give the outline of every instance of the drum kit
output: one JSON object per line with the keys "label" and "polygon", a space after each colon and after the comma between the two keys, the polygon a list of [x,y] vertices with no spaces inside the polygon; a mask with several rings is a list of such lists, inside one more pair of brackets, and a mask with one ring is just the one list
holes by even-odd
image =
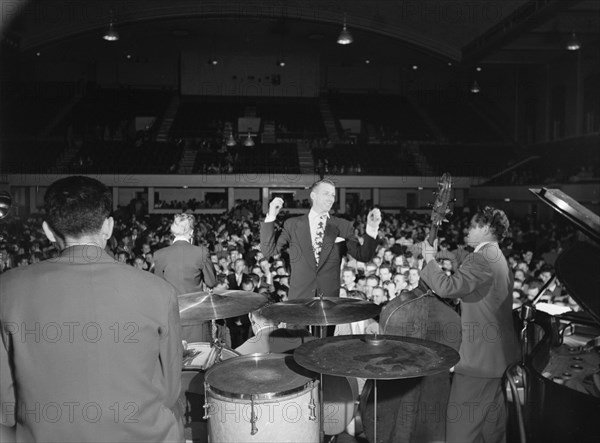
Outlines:
{"label": "drum kit", "polygon": [[[351,398],[350,405],[343,405],[349,411],[340,411],[340,404],[329,398],[336,389],[326,385],[339,386],[334,380],[372,379],[374,383],[375,415],[377,407],[377,380],[386,380],[422,377],[447,370],[458,362],[459,356],[454,349],[433,341],[393,335],[349,335],[324,337],[324,326],[356,322],[379,315],[380,307],[369,302],[344,298],[315,297],[278,303],[264,307],[263,315],[276,321],[291,324],[321,327],[318,339],[306,342],[296,349],[293,354],[256,354],[240,356],[213,336],[213,343],[190,343],[183,364],[183,385],[187,399],[186,427],[192,427],[192,436],[186,435],[187,441],[236,442],[321,442],[326,434],[341,433],[356,411],[356,404]],[[221,291],[217,292],[200,292],[181,295],[179,300],[182,323],[205,322],[242,315],[261,308],[268,302],[261,294],[242,291]],[[190,396],[196,396],[196,411],[190,412]],[[201,418],[206,423],[203,429],[193,428]],[[375,417],[373,440],[377,443],[377,421]],[[188,374],[193,370],[202,380]],[[355,389],[350,396],[357,397]]]}

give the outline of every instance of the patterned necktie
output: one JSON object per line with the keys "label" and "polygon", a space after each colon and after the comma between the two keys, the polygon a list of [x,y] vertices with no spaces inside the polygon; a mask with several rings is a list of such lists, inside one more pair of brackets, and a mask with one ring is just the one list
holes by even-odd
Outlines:
{"label": "patterned necktie", "polygon": [[319,258],[323,243],[324,233],[326,221],[326,214],[319,216],[318,219],[313,246],[315,257],[315,261],[318,266],[319,263]]}

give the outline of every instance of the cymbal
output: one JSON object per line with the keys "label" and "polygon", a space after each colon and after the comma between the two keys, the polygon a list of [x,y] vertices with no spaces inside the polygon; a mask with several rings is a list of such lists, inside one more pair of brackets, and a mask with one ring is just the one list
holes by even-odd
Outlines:
{"label": "cymbal", "polygon": [[307,342],[296,349],[294,353],[294,359],[302,366],[310,370],[325,374],[373,379],[398,379],[418,377],[430,375],[447,370],[456,364],[459,360],[459,354],[451,347],[432,341],[409,337],[388,335],[341,335]]}
{"label": "cymbal", "polygon": [[264,309],[263,314],[268,318],[281,322],[285,322],[303,325],[323,326],[334,325],[359,321],[374,317],[380,312],[381,307],[370,302],[349,298],[327,297],[322,298],[317,297],[310,299],[300,299],[277,303],[269,306]]}
{"label": "cymbal", "polygon": [[180,311],[180,317],[183,324],[190,324],[210,320],[234,317],[245,314],[258,309],[267,303],[267,298],[261,294],[238,290],[226,290],[228,291],[202,292],[204,291],[179,295],[178,299]]}

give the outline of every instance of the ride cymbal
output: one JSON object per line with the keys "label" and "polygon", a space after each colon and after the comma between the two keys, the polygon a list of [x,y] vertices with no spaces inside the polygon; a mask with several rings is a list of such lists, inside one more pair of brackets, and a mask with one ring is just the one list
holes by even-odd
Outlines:
{"label": "ride cymbal", "polygon": [[380,311],[381,307],[370,302],[349,298],[327,297],[322,298],[317,297],[310,299],[301,299],[277,303],[269,306],[264,309],[263,314],[268,318],[277,321],[302,325],[323,326],[334,325],[346,323],[350,323],[375,317]]}
{"label": "ride cymbal", "polygon": [[310,370],[325,374],[373,379],[396,379],[418,377],[430,375],[447,370],[456,364],[459,360],[459,354],[451,347],[432,341],[409,337],[386,335],[342,335],[311,341],[300,346],[294,353],[294,359],[302,366]]}

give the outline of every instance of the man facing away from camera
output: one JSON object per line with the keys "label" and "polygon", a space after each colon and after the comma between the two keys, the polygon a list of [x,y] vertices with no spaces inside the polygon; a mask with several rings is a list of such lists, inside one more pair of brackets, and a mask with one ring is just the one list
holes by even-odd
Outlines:
{"label": "man facing away from camera", "polygon": [[[190,214],[184,213],[175,215],[170,231],[174,237],[172,245],[157,251],[154,255],[155,275],[162,278],[174,286],[180,294],[184,294],[202,291],[215,286],[216,280],[214,267],[208,249],[204,246],[193,245],[195,221],[195,217]],[[209,342],[213,340],[209,321],[184,323],[182,327],[182,338],[188,342]]]}
{"label": "man facing away from camera", "polygon": [[506,438],[506,411],[501,379],[508,366],[519,359],[518,344],[512,320],[512,303],[513,275],[498,244],[508,232],[509,222],[504,212],[487,206],[473,216],[466,241],[475,251],[466,256],[455,273],[448,275],[436,261],[437,243],[431,248],[423,241],[423,255],[428,264],[421,272],[421,278],[438,295],[445,298],[461,298],[461,311],[462,337],[459,352],[461,361],[455,366],[446,418],[446,442],[504,442]]}
{"label": "man facing away from camera", "polygon": [[310,212],[306,215],[290,218],[285,221],[279,236],[275,231],[275,220],[283,206],[283,200],[277,196],[270,202],[268,214],[260,227],[261,250],[266,258],[282,253],[283,248],[288,247],[291,269],[289,300],[314,297],[322,294],[326,297],[339,297],[341,259],[347,252],[358,261],[369,262],[375,254],[377,245],[377,235],[381,217],[379,209],[372,209],[367,216],[366,233],[361,244],[355,235],[353,224],[349,221],[334,216],[330,216],[329,212],[335,200],[335,184],[329,180],[323,179],[313,184],[310,189],[312,204]]}
{"label": "man facing away from camera", "polygon": [[1,424],[15,431],[17,441],[72,442],[183,441],[183,427],[176,410],[181,384],[182,352],[178,306],[175,288],[154,275],[117,262],[105,252],[104,248],[113,228],[111,191],[103,184],[91,178],[74,176],[56,181],[48,189],[45,196],[46,213],[43,228],[46,235],[61,251],[59,257],[2,274],[0,282],[0,382]]}

